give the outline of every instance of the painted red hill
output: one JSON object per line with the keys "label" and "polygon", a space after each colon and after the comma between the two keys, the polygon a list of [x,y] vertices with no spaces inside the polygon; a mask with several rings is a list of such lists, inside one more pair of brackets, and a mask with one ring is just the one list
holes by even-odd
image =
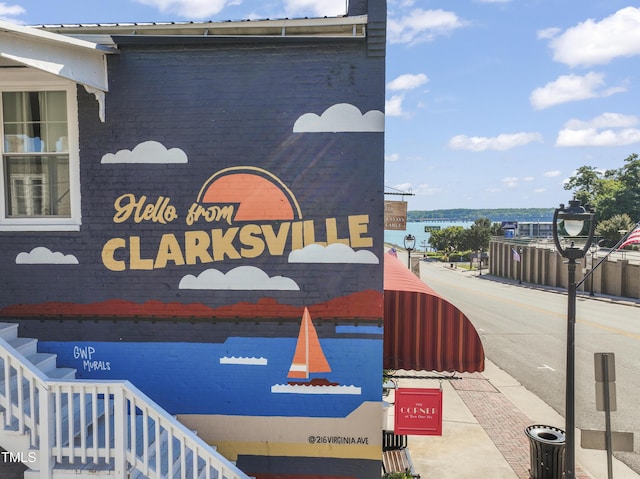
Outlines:
{"label": "painted red hill", "polygon": [[[182,304],[177,302],[167,303],[151,300],[141,304],[117,299],[94,303],[82,304],[59,302],[49,302],[37,304],[14,304],[0,309],[0,317],[22,318],[26,317],[77,318],[87,317],[132,318],[215,318],[226,319],[230,318],[247,319],[263,318],[286,319],[299,319],[304,307],[282,304],[272,298],[264,298],[255,303],[245,302],[213,308],[201,303]],[[313,319],[331,319],[336,318],[370,320],[382,319],[383,310],[383,296],[381,292],[369,290],[332,299],[326,302],[308,306]]]}

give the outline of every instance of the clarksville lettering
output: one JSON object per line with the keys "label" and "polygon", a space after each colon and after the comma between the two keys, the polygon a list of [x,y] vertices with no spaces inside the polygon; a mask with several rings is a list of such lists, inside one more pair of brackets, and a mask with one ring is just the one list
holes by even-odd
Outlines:
{"label": "clarksville lettering", "polygon": [[[314,220],[308,220],[270,224],[248,224],[226,228],[186,231],[180,234],[172,233],[164,233],[157,243],[146,244],[142,236],[117,237],[107,240],[102,249],[101,257],[104,266],[111,271],[140,270],[151,270],[164,268],[171,264],[177,266],[203,264],[231,260],[256,258],[267,253],[273,256],[282,256],[287,249],[295,250],[311,244],[325,245],[339,243],[355,248],[368,248],[373,246],[373,239],[368,234],[369,215],[354,215],[347,218],[347,231],[339,232],[337,218],[326,218],[323,224]],[[142,251],[153,251],[145,255]],[[317,241],[321,236],[325,241]]]}

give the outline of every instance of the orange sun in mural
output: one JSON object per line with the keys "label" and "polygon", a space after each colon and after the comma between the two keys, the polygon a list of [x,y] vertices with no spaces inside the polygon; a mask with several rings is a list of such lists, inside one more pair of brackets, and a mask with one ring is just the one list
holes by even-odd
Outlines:
{"label": "orange sun in mural", "polygon": [[300,208],[293,194],[281,180],[271,173],[261,168],[245,166],[224,169],[211,176],[203,186],[198,196],[198,201],[203,204],[234,204],[238,206],[233,220],[240,221],[269,220],[294,220],[302,217]]}

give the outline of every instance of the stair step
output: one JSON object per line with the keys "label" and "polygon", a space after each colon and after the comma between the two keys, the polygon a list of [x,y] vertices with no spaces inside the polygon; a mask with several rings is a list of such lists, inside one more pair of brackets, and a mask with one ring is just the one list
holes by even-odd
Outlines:
{"label": "stair step", "polygon": [[4,340],[9,341],[16,338],[18,333],[18,323],[6,323],[2,322],[0,325],[0,335]]}
{"label": "stair step", "polygon": [[32,338],[28,338],[16,337],[16,338],[9,340],[8,343],[21,354],[26,357],[28,357],[37,353],[37,345],[38,341]]}
{"label": "stair step", "polygon": [[57,355],[49,353],[36,353],[25,358],[42,372],[47,373],[52,370],[56,368],[56,363]]}
{"label": "stair step", "polygon": [[56,368],[46,373],[50,379],[63,380],[72,379],[76,379],[77,370],[73,368]]}

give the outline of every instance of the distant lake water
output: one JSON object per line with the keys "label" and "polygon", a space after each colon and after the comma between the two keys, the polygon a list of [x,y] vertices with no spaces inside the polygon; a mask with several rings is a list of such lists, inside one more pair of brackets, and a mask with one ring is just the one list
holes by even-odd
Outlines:
{"label": "distant lake water", "polygon": [[425,227],[434,227],[442,229],[452,226],[460,226],[464,228],[469,228],[474,222],[406,222],[406,231],[388,230],[384,230],[384,237],[385,243],[394,244],[401,247],[404,247],[404,237],[409,234],[412,234],[416,239],[416,249],[423,251],[428,244],[430,233],[425,232]]}

